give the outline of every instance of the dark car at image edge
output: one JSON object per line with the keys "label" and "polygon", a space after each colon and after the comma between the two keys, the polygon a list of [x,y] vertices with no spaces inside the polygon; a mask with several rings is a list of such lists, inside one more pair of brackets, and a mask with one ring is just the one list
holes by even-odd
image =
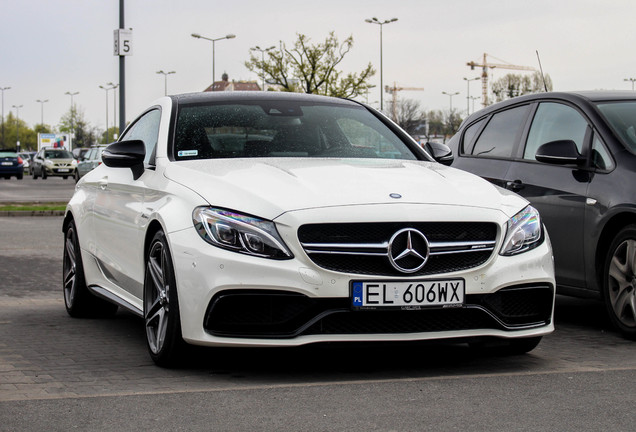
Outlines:
{"label": "dark car at image edge", "polygon": [[0,151],[0,176],[6,179],[10,179],[10,177],[15,176],[19,180],[23,178],[23,170],[24,170],[22,158],[16,153],[12,152]]}
{"label": "dark car at image edge", "polygon": [[558,292],[562,294],[603,299],[612,323],[628,338],[636,339],[636,190],[633,186],[636,173],[636,92],[552,92],[523,96],[492,105],[469,116],[448,144],[455,156],[452,166],[474,173],[500,186],[518,193],[527,199],[538,209],[550,235],[553,246]]}

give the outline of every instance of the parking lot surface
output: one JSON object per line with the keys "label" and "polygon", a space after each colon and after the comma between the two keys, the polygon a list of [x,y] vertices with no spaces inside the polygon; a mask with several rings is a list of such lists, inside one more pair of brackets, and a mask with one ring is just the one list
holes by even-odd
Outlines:
{"label": "parking lot surface", "polygon": [[62,217],[0,217],[0,407],[0,431],[29,430],[129,430],[133,429],[196,430],[443,430],[513,430],[632,431],[636,416],[632,401],[636,400],[636,343],[623,339],[611,329],[598,302],[557,297],[557,330],[528,355],[505,357],[477,354],[464,345],[440,344],[374,345],[326,345],[293,349],[195,349],[181,369],[164,369],[154,366],[146,351],[143,320],[122,311],[113,319],[72,319],[64,311],[61,286]]}
{"label": "parking lot surface", "polygon": [[0,178],[0,203],[7,202],[23,203],[40,202],[68,202],[73,194],[75,186],[75,182],[73,178],[69,178],[65,180],[60,177],[50,177],[45,180],[40,179],[34,180],[29,176],[25,176],[21,181],[14,178],[8,180]]}

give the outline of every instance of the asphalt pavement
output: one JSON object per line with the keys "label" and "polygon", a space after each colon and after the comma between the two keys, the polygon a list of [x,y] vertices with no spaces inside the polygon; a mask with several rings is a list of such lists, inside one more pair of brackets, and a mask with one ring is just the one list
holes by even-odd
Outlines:
{"label": "asphalt pavement", "polygon": [[65,203],[69,201],[73,194],[75,186],[75,182],[72,177],[65,179],[61,177],[49,177],[44,180],[40,178],[36,180],[26,174],[22,180],[18,180],[13,177],[8,180],[0,177],[0,203],[5,203],[9,202],[16,203],[39,203],[60,202]]}

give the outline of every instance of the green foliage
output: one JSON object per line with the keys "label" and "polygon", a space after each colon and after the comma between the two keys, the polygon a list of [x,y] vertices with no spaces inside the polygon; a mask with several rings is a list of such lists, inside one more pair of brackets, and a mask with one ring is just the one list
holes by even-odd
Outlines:
{"label": "green foliage", "polygon": [[549,75],[545,75],[545,86],[541,75],[538,71],[531,75],[513,74],[508,74],[492,83],[491,87],[492,91],[495,96],[495,102],[500,102],[507,99],[527,94],[537,93],[545,91],[547,86],[547,91],[552,91],[553,88],[552,81]]}
{"label": "green foliage", "polygon": [[44,124],[36,124],[33,129],[36,134],[41,133],[53,133],[53,129],[48,125]]}
{"label": "green foliage", "polygon": [[[17,142],[19,133],[20,150],[25,151],[32,151],[37,150],[37,137],[38,133],[54,133],[56,130],[49,125],[43,124],[36,124],[32,129],[27,123],[20,118],[19,122],[11,111],[4,120],[4,142],[2,142],[2,136],[0,131],[0,149],[13,150],[17,150]],[[73,147],[89,147],[98,143],[99,140],[104,138],[105,134],[89,124],[84,118],[83,111],[79,110],[73,106],[68,112],[64,114],[60,120],[57,131],[62,133],[68,133],[73,132],[74,136],[73,143]],[[109,128],[110,141],[114,141],[113,136],[113,132],[118,133],[118,128]]]}
{"label": "green foliage", "polygon": [[323,43],[311,44],[309,38],[302,34],[297,34],[297,38],[292,49],[287,49],[281,42],[281,48],[272,50],[267,52],[267,58],[263,59],[252,52],[249,60],[244,64],[247,68],[269,83],[280,86],[283,91],[311,93],[339,97],[352,98],[364,94],[371,86],[367,81],[376,73],[370,62],[360,73],[345,73],[336,69],[353,46],[353,39],[350,35],[346,40],[340,43],[332,31]]}
{"label": "green foliage", "polygon": [[98,143],[100,133],[96,128],[91,126],[84,118],[84,114],[82,110],[80,110],[73,106],[62,116],[58,127],[60,132],[65,133],[72,133],[73,139],[73,147],[89,147]]}
{"label": "green foliage", "polygon": [[119,127],[109,127],[108,130],[101,133],[100,138],[102,143],[109,144],[115,141],[119,135]]}
{"label": "green foliage", "polygon": [[[17,141],[20,140],[20,151],[37,149],[37,134],[21,119],[17,119],[10,111],[4,120],[4,142],[2,146],[3,149],[15,151],[17,148]],[[2,138],[0,129],[0,141]]]}

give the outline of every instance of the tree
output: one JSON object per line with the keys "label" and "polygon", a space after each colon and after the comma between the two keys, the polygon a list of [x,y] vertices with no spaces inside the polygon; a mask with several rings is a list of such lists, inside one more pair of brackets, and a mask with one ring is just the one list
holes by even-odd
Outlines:
{"label": "tree", "polygon": [[432,110],[425,113],[423,116],[426,120],[428,127],[428,132],[429,136],[438,137],[444,137],[444,139],[450,137],[456,133],[463,120],[456,110],[448,111]]}
{"label": "tree", "polygon": [[545,75],[545,86],[542,76],[538,71],[531,75],[513,74],[508,74],[501,78],[493,82],[491,87],[492,91],[495,96],[495,102],[498,102],[515,97],[527,94],[537,93],[545,91],[552,91],[553,86],[552,81],[549,75]]}
{"label": "tree", "polygon": [[396,106],[394,111],[392,105],[389,112],[395,113],[395,118],[391,119],[394,121],[403,129],[411,135],[426,135],[426,119],[424,114],[420,108],[419,102],[412,99],[405,99],[396,101]]}
{"label": "tree", "polygon": [[85,120],[83,111],[82,111],[74,106],[69,109],[69,111],[61,117],[58,128],[61,133],[70,133],[72,137],[73,148],[82,147],[88,147],[97,144],[100,133],[97,129],[89,125],[87,121]]}
{"label": "tree", "polygon": [[53,128],[52,130],[51,126],[44,124],[36,124],[33,129],[36,134],[41,133],[53,133]]}
{"label": "tree", "polygon": [[108,128],[108,130],[101,133],[100,138],[103,143],[109,144],[115,141],[116,141],[117,137],[119,133],[119,127],[113,126],[115,127],[112,127]]}
{"label": "tree", "polygon": [[20,150],[29,150],[37,148],[37,135],[27,124],[24,120],[20,119],[19,120],[14,116],[12,112],[9,112],[4,121],[4,150],[17,150],[17,142],[19,139],[20,145]]}
{"label": "tree", "polygon": [[344,73],[336,68],[353,46],[353,37],[349,36],[344,42],[340,43],[332,31],[323,43],[310,44],[310,39],[302,34],[297,34],[297,38],[292,49],[287,49],[281,42],[281,47],[267,52],[267,57],[264,61],[252,52],[249,60],[244,64],[249,70],[256,73],[260,79],[279,86],[285,91],[311,93],[338,97],[351,98],[364,94],[371,86],[367,81],[376,73],[370,62],[360,73]]}

